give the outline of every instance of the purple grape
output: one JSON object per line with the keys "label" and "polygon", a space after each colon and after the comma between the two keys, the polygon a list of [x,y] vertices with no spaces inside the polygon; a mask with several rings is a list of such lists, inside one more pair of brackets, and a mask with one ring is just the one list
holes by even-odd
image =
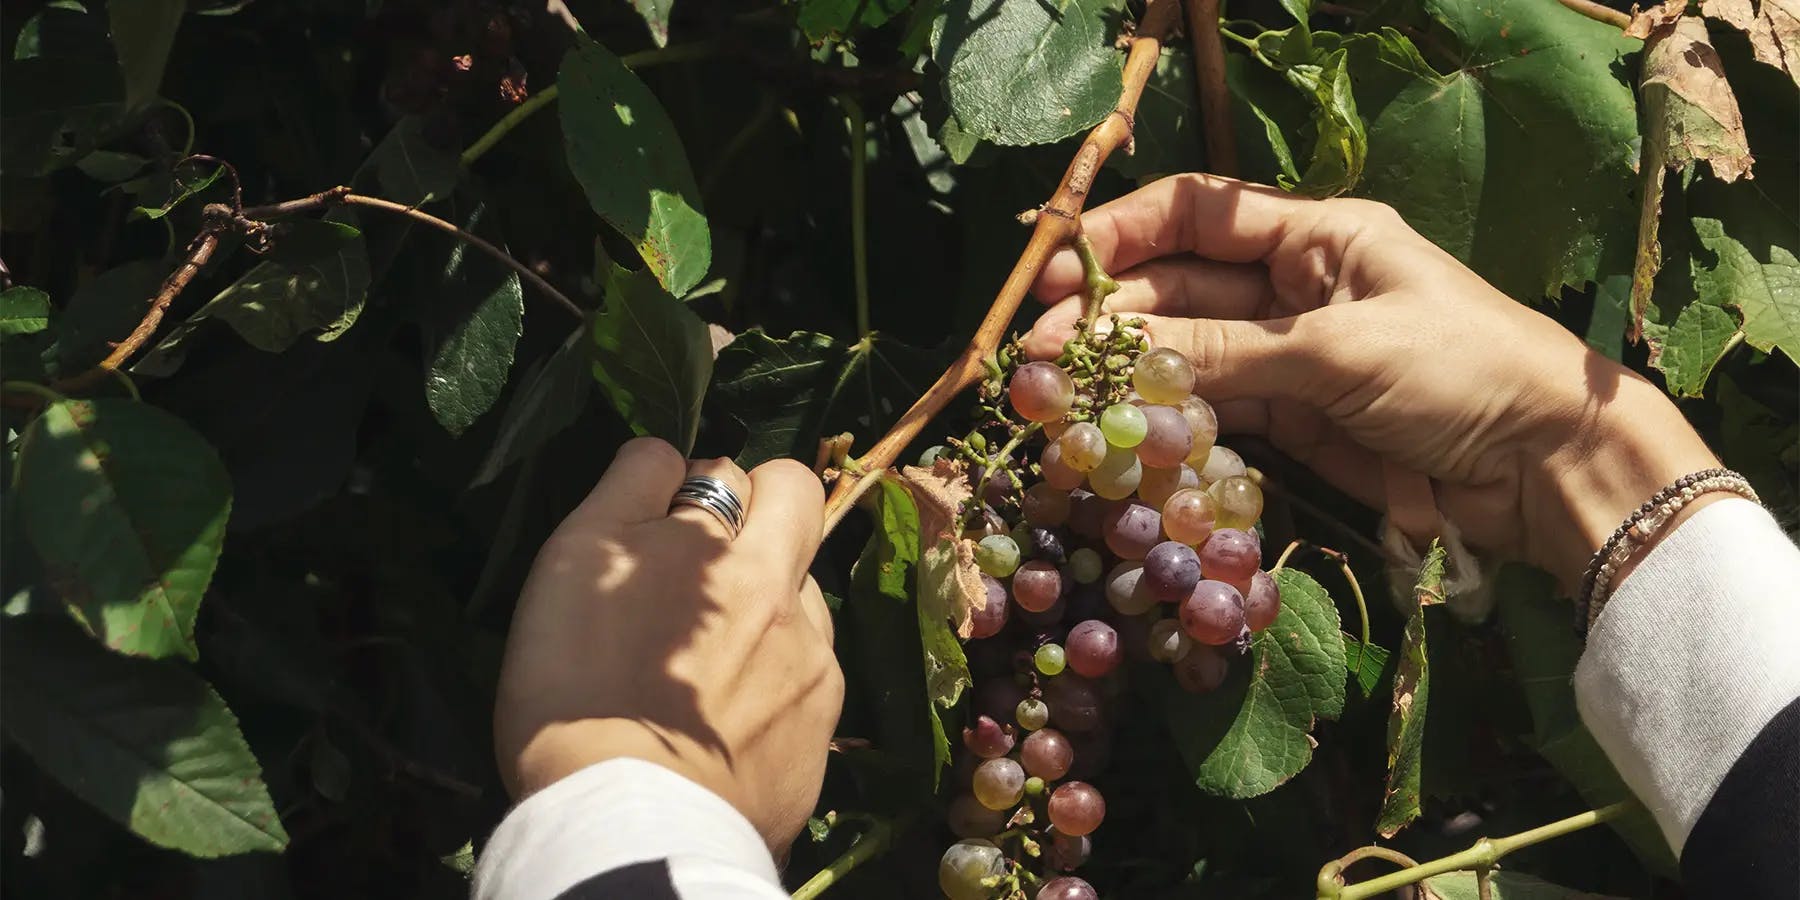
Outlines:
{"label": "purple grape", "polygon": [[1261,552],[1260,541],[1253,533],[1235,529],[1216,529],[1201,547],[1199,554],[1204,578],[1231,583],[1246,583],[1261,566]]}
{"label": "purple grape", "polygon": [[1036,525],[1032,525],[1022,530],[1026,541],[1021,541],[1021,546],[1029,557],[1043,559],[1061,565],[1067,561],[1067,544],[1060,529]]}
{"label": "purple grape", "polygon": [[1078,674],[1090,678],[1100,678],[1116,669],[1122,658],[1119,635],[1112,627],[1101,621],[1092,619],[1078,623],[1072,628],[1065,642],[1067,665]]}
{"label": "purple grape", "polygon": [[950,803],[945,817],[952,832],[960,838],[988,837],[999,833],[1005,829],[1009,812],[1002,810],[990,810],[981,804],[972,794],[962,794]]}
{"label": "purple grape", "polygon": [[1015,738],[1011,727],[1001,725],[989,716],[982,715],[977,717],[973,725],[963,728],[963,742],[972,753],[986,759],[1001,757],[1011,752],[1015,743]]}
{"label": "purple grape", "polygon": [[979,639],[992,637],[1000,631],[1007,622],[1009,605],[1005,584],[985,573],[980,575],[986,595],[983,607],[971,611],[971,637]]}
{"label": "purple grape", "polygon": [[1102,617],[1109,609],[1103,584],[1098,582],[1087,584],[1074,583],[1069,586],[1067,596],[1067,618],[1078,622]]}
{"label": "purple grape", "polygon": [[1093,540],[1102,539],[1105,519],[1113,502],[1083,489],[1077,489],[1070,492],[1071,506],[1068,527],[1074,534]]}
{"label": "purple grape", "polygon": [[1195,694],[1204,694],[1216,689],[1227,677],[1229,670],[1229,661],[1216,647],[1197,645],[1172,665],[1176,680],[1183,689]]}
{"label": "purple grape", "polygon": [[1085,880],[1071,875],[1065,875],[1053,879],[1043,885],[1036,896],[1036,900],[1098,900],[1098,895],[1094,888]]}
{"label": "purple grape", "polygon": [[1059,526],[1067,520],[1070,509],[1069,495],[1066,490],[1059,490],[1046,483],[1038,483],[1026,489],[1021,499],[1021,512],[1025,520],[1035,525],[1048,526]]}
{"label": "purple grape", "polygon": [[1179,612],[1179,616],[1183,629],[1195,640],[1203,644],[1218,646],[1233,643],[1245,626],[1242,597],[1236,589],[1223,581],[1203,580],[1198,582],[1187,599],[1182,602]]}
{"label": "purple grape", "polygon": [[1028,692],[1011,677],[990,679],[980,684],[976,689],[973,711],[990,717],[1002,725],[1016,725],[1015,715],[1018,703],[1027,697]]}
{"label": "purple grape", "polygon": [[1019,620],[1033,629],[1053,629],[1065,620],[1068,605],[1063,596],[1059,596],[1048,609],[1036,612],[1020,609],[1017,614]]}
{"label": "purple grape", "polygon": [[1078,733],[1087,732],[1099,727],[1102,722],[1102,695],[1093,682],[1076,674],[1066,673],[1050,679],[1044,689],[1043,698],[1050,708],[1052,723],[1065,732]]}
{"label": "purple grape", "polygon": [[[1044,849],[1046,863],[1055,871],[1071,871],[1078,868],[1086,862],[1091,854],[1092,846],[1091,838],[1086,835],[1078,836],[1068,835],[1051,828],[1049,832],[1049,843]],[[972,797],[967,797],[968,802],[975,803]]]}
{"label": "purple grape", "polygon": [[1068,736],[1075,749],[1075,762],[1070,771],[1069,777],[1081,780],[1093,779],[1105,771],[1109,764],[1112,750],[1111,730],[1103,728],[1084,733],[1070,733]]}
{"label": "purple grape", "polygon": [[1279,590],[1274,578],[1266,572],[1259,570],[1251,576],[1249,590],[1244,595],[1245,616],[1248,627],[1254,632],[1260,631],[1272,625],[1280,613],[1280,599]]}
{"label": "purple grape", "polygon": [[1176,603],[1186,598],[1201,579],[1201,566],[1199,554],[1192,547],[1173,541],[1164,541],[1151,548],[1144,558],[1141,587],[1161,602]]}
{"label": "purple grape", "polygon": [[1121,503],[1108,513],[1103,522],[1103,533],[1106,546],[1122,559],[1141,560],[1161,540],[1162,532],[1161,514],[1149,505],[1134,500]]}

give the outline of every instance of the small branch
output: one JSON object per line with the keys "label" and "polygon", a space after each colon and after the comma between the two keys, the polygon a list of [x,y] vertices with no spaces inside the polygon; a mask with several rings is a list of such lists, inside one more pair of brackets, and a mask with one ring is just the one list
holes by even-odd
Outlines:
{"label": "small branch", "polygon": [[995,352],[1023,299],[1049,257],[1068,243],[1078,231],[1078,219],[1094,178],[1110,153],[1130,140],[1137,103],[1160,54],[1163,39],[1179,14],[1178,0],[1151,0],[1132,40],[1123,73],[1121,97],[1113,113],[1092,130],[1077,151],[1054,195],[1037,216],[1032,237],[987,312],[969,345],[929,389],[859,461],[865,473],[857,478],[839,477],[826,502],[824,531],[828,534],[916,436],[957,395],[986,376],[985,360]]}
{"label": "small branch", "polygon": [[1338,563],[1349,584],[1356,603],[1361,625],[1360,640],[1365,645],[1370,644],[1370,624],[1364,594],[1345,553],[1325,547],[1318,547],[1320,552]]}
{"label": "small branch", "polygon": [[1235,178],[1239,172],[1233,125],[1231,119],[1231,101],[1226,79],[1225,53],[1220,34],[1220,0],[1185,0],[1188,29],[1193,48],[1196,84],[1201,115],[1207,166],[1211,172]]}
{"label": "small branch", "polygon": [[1374,858],[1391,862],[1402,867],[1415,867],[1420,864],[1412,858],[1398,851],[1383,847],[1371,845],[1355,849],[1339,859],[1340,864],[1346,869],[1365,859]]}
{"label": "small branch", "polygon": [[792,900],[814,900],[858,866],[885,851],[891,842],[894,832],[893,824],[885,820],[875,819],[848,850],[806,882],[792,894]]}
{"label": "small branch", "polygon": [[1622,30],[1628,26],[1631,20],[1630,14],[1612,9],[1592,0],[1559,0],[1564,6],[1589,18],[1601,23],[1614,26]]}
{"label": "small branch", "polygon": [[139,324],[96,366],[71,377],[53,382],[51,388],[59,392],[70,393],[82,391],[106,379],[122,368],[125,362],[148,342],[154,334],[169,306],[209,261],[219,245],[219,232],[216,226],[209,226],[190,243],[187,256],[178,268],[166,278]]}
{"label": "small branch", "polygon": [[1639,807],[1634,801],[1623,801],[1503,838],[1479,840],[1467,850],[1366,881],[1345,885],[1341,878],[1348,856],[1328,863],[1321,869],[1317,882],[1317,897],[1321,900],[1366,900],[1437,875],[1468,870],[1479,872],[1493,869],[1503,857],[1514,851],[1615,819]]}
{"label": "small branch", "polygon": [[849,129],[851,172],[851,229],[856,323],[859,337],[866,338],[871,332],[868,285],[866,231],[867,199],[866,194],[867,118],[860,104],[851,96],[840,97],[849,118]]}

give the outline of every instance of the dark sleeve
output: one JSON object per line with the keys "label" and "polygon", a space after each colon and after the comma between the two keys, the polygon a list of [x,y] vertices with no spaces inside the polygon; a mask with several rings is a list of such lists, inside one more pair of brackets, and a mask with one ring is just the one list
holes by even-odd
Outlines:
{"label": "dark sleeve", "polygon": [[1800,700],[1793,701],[1773,717],[1735,762],[1703,811],[1683,849],[1681,865],[1684,884],[1692,898],[1800,898]]}
{"label": "dark sleeve", "polygon": [[672,900],[681,900],[674,888],[667,860],[655,860],[634,864],[603,872],[573,886],[559,895],[555,900]]}

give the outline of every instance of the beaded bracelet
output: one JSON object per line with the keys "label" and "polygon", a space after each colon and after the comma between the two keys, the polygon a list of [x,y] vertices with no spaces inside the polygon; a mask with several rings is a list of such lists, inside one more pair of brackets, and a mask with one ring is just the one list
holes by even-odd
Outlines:
{"label": "beaded bracelet", "polygon": [[1613,588],[1613,581],[1622,566],[1655,537],[1680,510],[1702,495],[1715,492],[1728,492],[1759,503],[1760,499],[1744,477],[1728,468],[1713,468],[1686,475],[1664,488],[1644,503],[1615,530],[1591,560],[1586,570],[1576,605],[1576,629],[1583,637],[1592,628]]}

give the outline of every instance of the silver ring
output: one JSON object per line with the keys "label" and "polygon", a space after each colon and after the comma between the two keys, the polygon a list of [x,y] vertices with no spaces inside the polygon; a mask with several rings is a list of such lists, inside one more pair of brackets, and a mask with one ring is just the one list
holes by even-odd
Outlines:
{"label": "silver ring", "polygon": [[743,504],[733,489],[721,479],[703,474],[687,477],[675,494],[671,504],[671,511],[680,506],[691,506],[705,510],[725,525],[733,538],[740,534],[745,514]]}

